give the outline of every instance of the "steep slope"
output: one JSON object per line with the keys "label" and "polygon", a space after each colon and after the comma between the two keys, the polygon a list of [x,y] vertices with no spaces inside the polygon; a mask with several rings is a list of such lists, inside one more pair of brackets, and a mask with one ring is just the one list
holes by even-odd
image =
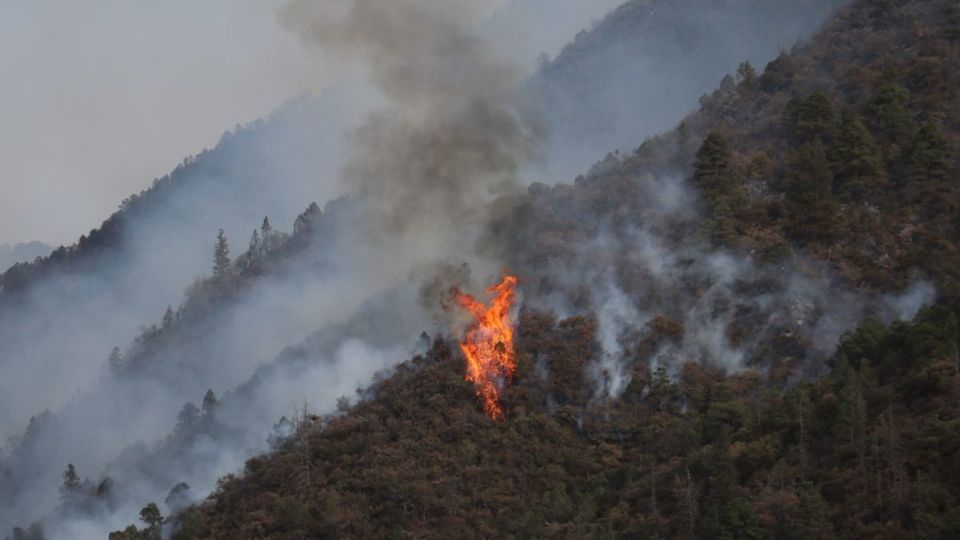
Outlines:
{"label": "steep slope", "polygon": [[125,200],[120,210],[74,245],[60,248],[41,260],[14,265],[0,278],[0,368],[17,377],[4,377],[0,384],[0,435],[5,439],[23,430],[30,414],[61,406],[73,393],[95,381],[103,371],[110,349],[130,343],[142,327],[157,319],[168,305],[177,305],[183,291],[196,277],[206,272],[217,230],[223,228],[232,242],[244,242],[267,214],[280,223],[290,223],[311,200],[326,200],[333,193],[347,111],[342,96],[330,95],[291,102],[266,121],[255,123],[224,136],[217,148],[190,159],[142,193]]}
{"label": "steep slope", "polygon": [[[956,278],[955,189],[948,181],[956,176],[959,10],[952,1],[858,1],[806,44],[772,62],[761,76],[743,68],[739,82],[728,80],[678,129],[650,141],[625,159],[612,155],[571,186],[533,186],[514,212],[489,233],[513,238],[508,254],[523,282],[524,304],[517,326],[519,371],[506,395],[507,419],[499,424],[483,416],[462,373],[462,361],[444,339],[371,388],[365,401],[336,418],[307,418],[277,452],[248,462],[243,477],[228,477],[209,501],[177,517],[179,538],[436,536],[479,537],[854,537],[955,536],[960,528],[956,505],[960,492],[957,395],[958,301],[950,291]],[[841,331],[870,313],[911,318],[925,295],[888,296],[918,275],[935,281],[942,299],[910,323],[865,322],[831,353]],[[541,310],[589,314],[559,320]],[[854,313],[829,311],[861,301]]]}
{"label": "steep slope", "polygon": [[817,29],[844,0],[760,1],[703,0],[679,2],[661,0],[633,0],[623,4],[589,31],[585,30],[553,60],[543,65],[530,85],[542,105],[552,131],[546,176],[550,181],[568,181],[602,155],[613,150],[632,151],[645,138],[675,126],[676,120],[692,110],[699,96],[713,89],[724,75],[735,70],[740,63],[748,61],[761,66]]}
{"label": "steep slope", "polygon": [[594,321],[580,318],[559,321],[530,311],[521,316],[518,330],[520,367],[505,400],[511,412],[504,423],[493,422],[478,411],[471,387],[462,380],[461,362],[442,341],[397,370],[392,377],[368,390],[372,397],[339,417],[307,419],[276,453],[247,461],[243,477],[228,477],[208,502],[185,513],[175,538],[244,538],[499,537],[590,538],[687,537],[780,538],[895,536],[911,533],[947,537],[957,533],[960,522],[956,509],[960,444],[955,432],[960,381],[951,355],[957,341],[957,303],[928,310],[913,324],[866,326],[843,343],[830,376],[794,385],[775,372],[726,375],[715,369],[689,363],[673,381],[662,370],[634,383],[619,400],[584,411],[578,380],[596,349]]}
{"label": "steep slope", "polygon": [[[368,382],[375,372],[403,359],[412,348],[405,347],[391,359],[392,348],[409,343],[424,328],[408,305],[416,302],[415,296],[361,295],[353,287],[365,288],[361,271],[346,273],[337,265],[349,265],[344,229],[355,228],[350,200],[335,200],[322,211],[314,204],[299,216],[290,235],[270,229],[265,221],[254,243],[231,263],[192,285],[178,310],[168,310],[161,323],[145,329],[126,350],[115,349],[109,360],[109,372],[69,401],[63,409],[36,415],[22,437],[12,440],[8,454],[0,457],[0,519],[12,525],[26,525],[41,518],[45,532],[55,538],[69,538],[107,532],[148,501],[186,480],[194,487],[189,497],[202,497],[212,489],[218,476],[237,468],[248,455],[266,450],[271,424],[309,398],[312,406],[333,407],[335,399]],[[57,489],[62,469],[50,463],[69,464],[82,474],[95,476],[69,497]],[[376,316],[385,317],[391,306],[404,306],[394,334],[365,330]],[[287,352],[272,367],[269,362],[285,344],[299,342],[318,327],[326,329]],[[217,401],[215,395],[244,381],[244,385]],[[189,402],[206,393],[202,409]],[[357,304],[377,305],[377,312]]]}
{"label": "steep slope", "polygon": [[701,191],[712,222],[705,232],[716,243],[751,251],[761,258],[778,259],[793,248],[828,262],[851,283],[887,289],[902,287],[907,280],[921,275],[935,279],[942,290],[954,286],[957,275],[957,191],[950,180],[957,177],[960,136],[958,33],[960,10],[949,2],[858,2],[855,9],[845,10],[808,43],[774,60],[758,78],[750,69],[726,80],[678,129],[647,141],[636,153],[609,167],[613,174],[636,175],[676,166],[687,172]]}

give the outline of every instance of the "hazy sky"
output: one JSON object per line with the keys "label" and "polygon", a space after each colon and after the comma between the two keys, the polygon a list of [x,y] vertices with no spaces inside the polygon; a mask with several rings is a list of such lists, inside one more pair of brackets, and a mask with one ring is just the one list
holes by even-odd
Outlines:
{"label": "hazy sky", "polygon": [[[330,81],[316,57],[276,23],[274,11],[285,0],[168,0],[153,2],[114,0],[0,0],[0,217],[0,243],[39,240],[55,244],[70,243],[106,218],[123,198],[148,186],[153,179],[164,175],[185,157],[215,144],[223,131],[265,115],[284,100],[307,90],[317,91]],[[526,64],[541,50],[553,54],[581,28],[616,4],[617,0],[517,0],[510,32],[515,32],[517,55]],[[523,23],[533,13],[540,24]]]}

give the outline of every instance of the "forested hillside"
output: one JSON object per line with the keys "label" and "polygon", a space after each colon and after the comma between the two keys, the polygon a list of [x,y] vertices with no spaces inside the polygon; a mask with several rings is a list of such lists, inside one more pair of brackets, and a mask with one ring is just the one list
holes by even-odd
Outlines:
{"label": "forested hillside", "polygon": [[[956,267],[960,260],[960,8],[951,0],[858,0],[833,12],[842,2],[670,2],[630,1],[576,40],[524,87],[540,91],[546,118],[575,136],[546,153],[612,151],[571,183],[499,190],[519,168],[533,135],[514,125],[511,78],[484,54],[463,53],[478,66],[449,70],[451,39],[428,40],[461,35],[439,23],[410,36],[386,31],[344,46],[369,46],[406,68],[379,72],[393,107],[367,118],[343,175],[376,173],[354,193],[321,206],[309,203],[307,183],[342,163],[339,125],[308,99],[291,103],[270,120],[239,130],[124,205],[99,230],[35,263],[17,265],[1,278],[0,325],[11,337],[3,343],[42,381],[72,378],[44,361],[96,356],[97,369],[61,394],[38,391],[24,376],[0,384],[11,403],[28,391],[37,413],[0,454],[0,521],[16,540],[104,536],[114,540],[221,538],[952,538],[960,535],[960,292]],[[456,305],[501,271],[518,276],[512,324],[515,370],[501,377],[503,419],[490,419],[465,375],[464,326]],[[370,2],[387,10],[363,12],[396,32],[394,7],[421,5]],[[52,320],[51,336],[70,337],[39,349],[23,346]],[[43,306],[19,322],[5,306]],[[659,105],[664,117],[620,131]],[[629,137],[672,125],[673,129],[641,141]],[[406,64],[410,39],[423,62]],[[0,430],[18,426],[8,406]],[[462,85],[479,77],[497,91]],[[708,80],[716,87],[691,110]],[[793,47],[824,19],[822,30]]]}
{"label": "forested hillside", "polygon": [[[415,357],[366,391],[361,402],[332,416],[302,418],[276,452],[249,460],[242,476],[226,478],[206,503],[114,536],[133,539],[170,527],[177,538],[464,537],[952,538],[960,534],[960,443],[957,272],[957,152],[960,128],[960,8],[947,0],[861,0],[844,9],[808,42],[780,56],[759,73],[746,62],[674,130],[646,142],[630,156],[611,155],[572,185],[534,186],[488,235],[513,239],[506,249],[525,294],[517,328],[517,371],[504,396],[506,419],[498,423],[481,414],[452,341],[441,336],[427,353]],[[935,285],[940,299],[907,322],[923,299],[892,295],[920,278]],[[851,329],[838,342],[824,337],[835,328]],[[603,362],[610,350],[620,351],[616,363]]]}
{"label": "forested hillside", "polygon": [[542,105],[551,129],[546,176],[551,181],[568,181],[604,154],[613,150],[632,151],[642,139],[673,127],[678,119],[696,108],[696,99],[716,86],[717,81],[745,60],[761,66],[815,31],[845,0],[738,0],[700,0],[677,2],[666,0],[632,0],[624,3],[592,28],[583,30],[555,59],[546,58],[530,84],[538,103]]}
{"label": "forested hillside", "polygon": [[957,274],[957,191],[952,181],[957,177],[957,149],[960,138],[960,65],[957,40],[960,29],[960,8],[947,2],[862,2],[843,12],[813,39],[771,62],[761,74],[745,64],[702,101],[700,111],[687,118],[676,130],[648,141],[619,165],[619,170],[633,175],[665,166],[684,166],[703,195],[711,220],[709,234],[715,242],[749,250],[759,257],[777,257],[797,248],[831,264],[852,283],[888,290],[902,286],[910,276],[929,276],[945,287],[954,285]]}
{"label": "forested hillside", "polygon": [[286,229],[312,200],[325,200],[331,196],[317,179],[335,177],[345,120],[336,115],[346,113],[334,95],[292,101],[268,119],[256,122],[226,134],[215,148],[185,160],[174,171],[137,195],[126,198],[118,211],[71,246],[61,246],[42,258],[14,265],[0,277],[0,366],[15,376],[0,378],[0,436],[4,441],[24,430],[31,415],[59,408],[80,389],[92,385],[103,372],[112,347],[124,348],[145,327],[158,320],[168,305],[176,307],[186,287],[209,268],[210,249],[218,231],[222,227],[237,251],[266,215]]}

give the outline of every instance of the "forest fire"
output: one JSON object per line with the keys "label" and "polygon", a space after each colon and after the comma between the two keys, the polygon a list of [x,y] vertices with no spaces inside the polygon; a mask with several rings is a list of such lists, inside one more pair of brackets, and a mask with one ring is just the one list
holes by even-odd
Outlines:
{"label": "forest fire", "polygon": [[472,296],[455,289],[455,301],[472,315],[474,322],[467,331],[464,340],[460,342],[460,347],[467,360],[467,372],[465,378],[475,385],[478,398],[482,401],[484,412],[495,421],[503,418],[503,410],[499,398],[502,390],[512,377],[516,367],[516,361],[513,340],[513,327],[509,312],[514,302],[517,280],[515,276],[505,275],[498,284],[489,288],[486,292],[491,298],[491,305],[487,306]]}

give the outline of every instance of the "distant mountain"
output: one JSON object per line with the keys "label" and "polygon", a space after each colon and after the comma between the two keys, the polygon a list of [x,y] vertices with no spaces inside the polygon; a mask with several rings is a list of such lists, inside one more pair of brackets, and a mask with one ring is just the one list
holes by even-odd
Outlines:
{"label": "distant mountain", "polygon": [[53,247],[38,241],[12,244],[4,244],[0,245],[0,273],[6,270],[16,263],[31,262],[35,259],[49,254],[54,249]]}
{"label": "distant mountain", "polygon": [[[580,0],[510,0],[497,10],[483,26],[483,32],[503,55],[532,70],[538,67],[537,62],[556,55],[579,32],[596,24],[615,8],[622,4],[622,0],[595,0],[588,2]],[[543,24],[545,16],[549,19],[549,24]]]}

